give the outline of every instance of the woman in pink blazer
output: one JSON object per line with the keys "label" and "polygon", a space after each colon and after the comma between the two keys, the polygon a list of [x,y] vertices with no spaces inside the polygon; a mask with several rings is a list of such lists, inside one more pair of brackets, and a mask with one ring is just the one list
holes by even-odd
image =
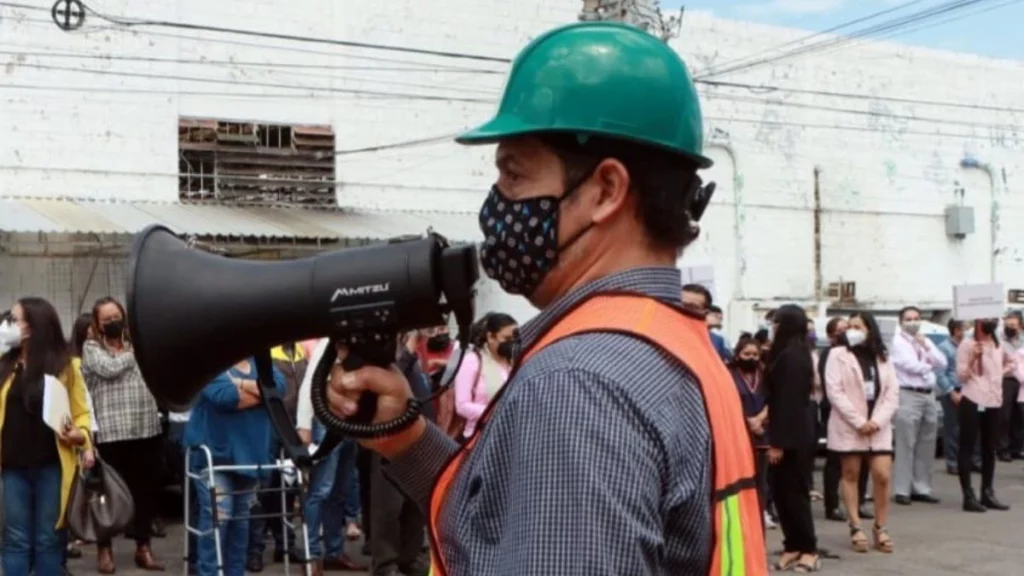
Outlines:
{"label": "woman in pink blazer", "polygon": [[858,552],[868,552],[869,541],[860,523],[858,496],[858,480],[863,462],[869,465],[873,482],[873,497],[875,509],[874,545],[877,550],[887,553],[893,552],[893,544],[886,527],[889,504],[893,448],[892,419],[898,407],[899,389],[895,371],[891,364],[876,321],[870,313],[858,312],[850,316],[848,328],[844,336],[846,346],[835,347],[830,353],[825,372],[825,385],[832,409],[827,426],[828,449],[839,455],[842,469],[841,492],[850,524],[850,536],[853,549]]}

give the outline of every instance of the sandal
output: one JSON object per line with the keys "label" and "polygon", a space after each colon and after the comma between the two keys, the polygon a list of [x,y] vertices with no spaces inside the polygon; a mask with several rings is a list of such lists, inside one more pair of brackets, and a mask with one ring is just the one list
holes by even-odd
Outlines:
{"label": "sandal", "polygon": [[868,537],[860,526],[856,525],[850,525],[850,536],[851,546],[854,551],[860,553],[867,553],[870,547]]}
{"label": "sandal", "polygon": [[893,541],[889,535],[886,527],[876,525],[873,527],[874,545],[875,549],[884,553],[892,553],[894,549]]}
{"label": "sandal", "polygon": [[[821,561],[819,555],[803,554],[794,566],[793,571],[797,573],[810,573],[819,571],[821,567]],[[808,557],[813,559],[809,561],[804,559]]]}
{"label": "sandal", "polygon": [[775,571],[781,572],[785,571],[789,571],[793,569],[800,557],[800,554],[795,552],[783,552],[778,562],[775,563],[773,567]]}

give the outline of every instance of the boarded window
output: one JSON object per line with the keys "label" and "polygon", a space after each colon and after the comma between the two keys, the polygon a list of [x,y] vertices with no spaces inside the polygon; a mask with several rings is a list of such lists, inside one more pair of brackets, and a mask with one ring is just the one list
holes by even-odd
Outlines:
{"label": "boarded window", "polygon": [[290,125],[240,122],[209,119],[182,118],[179,122],[179,196],[182,201],[199,202],[204,201],[247,204],[320,205],[335,206],[335,136],[331,126]]}

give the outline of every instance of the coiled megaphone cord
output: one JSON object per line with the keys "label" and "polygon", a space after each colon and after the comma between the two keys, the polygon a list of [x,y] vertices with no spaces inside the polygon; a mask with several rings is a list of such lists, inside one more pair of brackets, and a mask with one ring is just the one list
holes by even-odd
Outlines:
{"label": "coiled megaphone cord", "polygon": [[375,439],[394,435],[412,426],[420,416],[424,405],[436,399],[450,387],[461,366],[468,344],[468,337],[463,337],[463,333],[468,334],[468,330],[459,329],[460,354],[456,366],[447,380],[440,385],[437,390],[424,399],[410,398],[405,412],[396,418],[385,422],[376,423],[355,421],[337,417],[330,409],[327,396],[330,373],[337,359],[336,339],[332,338],[325,349],[323,355],[314,370],[311,385],[311,399],[315,415],[324,426],[345,436],[360,439]]}

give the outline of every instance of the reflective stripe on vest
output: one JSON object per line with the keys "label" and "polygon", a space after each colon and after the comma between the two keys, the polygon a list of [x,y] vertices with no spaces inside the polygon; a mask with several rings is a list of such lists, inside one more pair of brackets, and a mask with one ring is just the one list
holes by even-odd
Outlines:
{"label": "reflective stripe on vest", "polygon": [[[713,546],[709,576],[764,576],[769,573],[760,505],[756,485],[754,456],[739,396],[731,377],[715,351],[709,337],[705,322],[646,296],[630,294],[602,294],[588,299],[566,314],[533,346],[522,355],[519,365],[550,344],[567,337],[592,332],[618,332],[641,339],[675,357],[691,371],[700,385],[710,426],[713,458],[713,512],[714,523]],[[431,576],[448,576],[436,537],[445,497],[468,451],[474,447],[480,431],[479,426],[477,431],[442,471],[435,484],[430,503],[429,526],[431,545]],[[493,400],[480,421],[484,422],[504,390],[515,383],[511,380]]]}

